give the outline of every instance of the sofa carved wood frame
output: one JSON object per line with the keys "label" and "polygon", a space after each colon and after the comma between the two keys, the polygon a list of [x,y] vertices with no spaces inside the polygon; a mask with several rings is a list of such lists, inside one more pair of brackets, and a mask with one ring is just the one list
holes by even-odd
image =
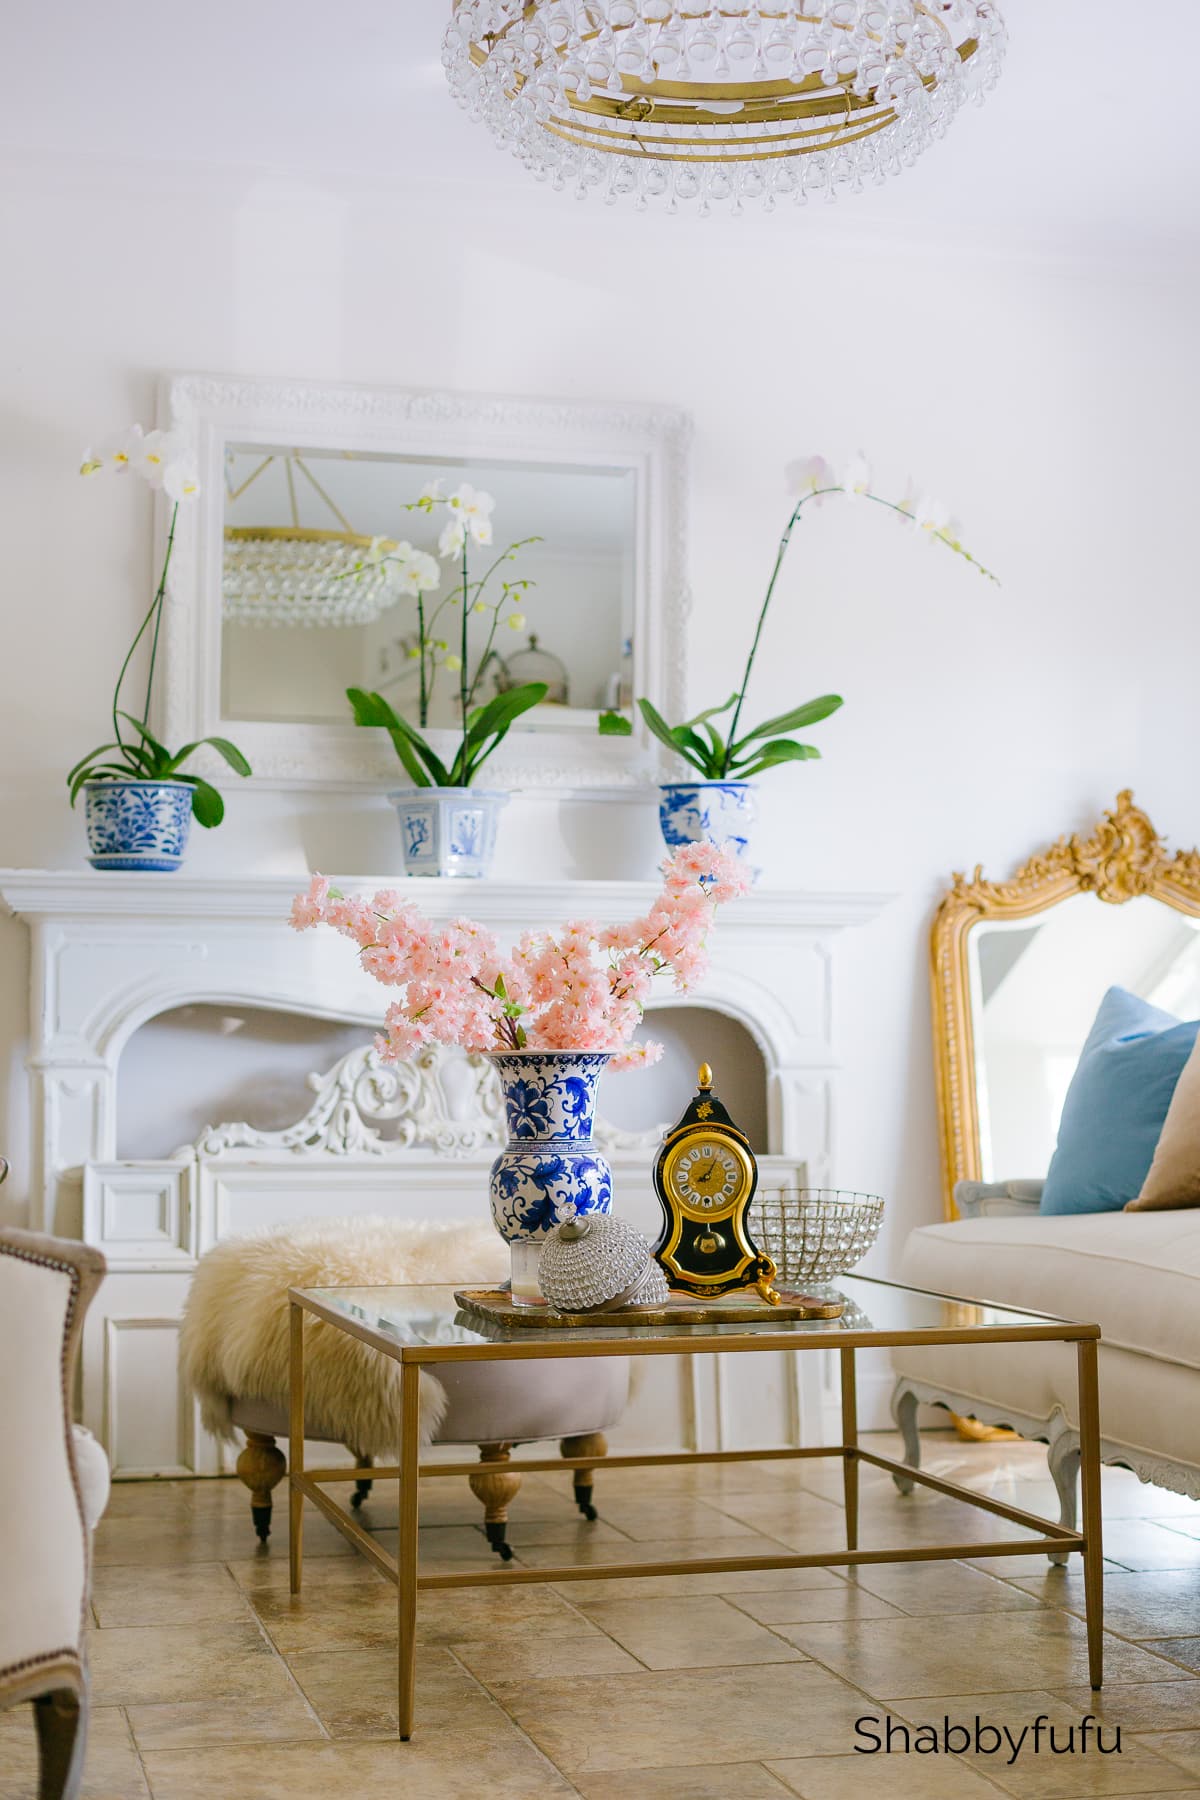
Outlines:
{"label": "sofa carved wood frame", "polygon": [[1170,852],[1145,813],[1133,803],[1132,790],[1124,789],[1090,834],[1065,836],[1029,859],[1007,881],[988,881],[978,865],[970,877],[958,872],[938,908],[930,937],[935,1070],[946,1218],[957,1217],[953,1191],[958,1181],[982,1179],[974,1026],[971,1002],[969,943],[971,929],[984,920],[1018,920],[1036,915],[1079,893],[1092,893],[1105,904],[1119,905],[1141,896],[1153,897],[1186,914],[1200,917],[1200,849]]}

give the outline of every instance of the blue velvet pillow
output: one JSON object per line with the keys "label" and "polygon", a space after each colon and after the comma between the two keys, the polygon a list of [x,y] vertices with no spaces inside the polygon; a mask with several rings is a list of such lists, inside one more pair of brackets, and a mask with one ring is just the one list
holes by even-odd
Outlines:
{"label": "blue velvet pillow", "polygon": [[1046,1178],[1040,1210],[1048,1214],[1071,1214],[1118,1210],[1139,1193],[1149,1170],[1175,1086],[1196,1041],[1200,1021],[1182,1022],[1122,988],[1112,987],[1102,1001],[1065,1098],[1056,1147]]}

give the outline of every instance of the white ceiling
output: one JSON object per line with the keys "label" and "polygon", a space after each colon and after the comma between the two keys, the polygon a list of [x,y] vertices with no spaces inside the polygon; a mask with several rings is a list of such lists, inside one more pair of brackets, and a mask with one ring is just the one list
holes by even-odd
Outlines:
{"label": "white ceiling", "polygon": [[[31,158],[200,165],[212,171],[275,172],[323,182],[367,181],[384,187],[439,175],[510,192],[532,184],[447,97],[438,50],[450,0],[207,0],[197,8],[127,0],[105,7],[78,0],[56,2],[0,8],[0,147],[11,183]],[[808,212],[786,228],[822,237],[867,232],[1012,250],[1190,251],[1200,238],[1200,135],[1194,129],[1192,98],[1200,65],[1200,3],[1184,0],[1001,0],[1012,38],[1006,72],[983,108],[960,115],[947,139],[887,188]],[[717,232],[782,228],[778,219],[717,225]]]}

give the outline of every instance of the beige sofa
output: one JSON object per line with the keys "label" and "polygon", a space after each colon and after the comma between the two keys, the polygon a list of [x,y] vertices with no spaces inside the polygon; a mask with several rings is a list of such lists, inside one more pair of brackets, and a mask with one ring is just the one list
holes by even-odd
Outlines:
{"label": "beige sofa", "polygon": [[[1102,1331],[1099,1364],[1102,1459],[1134,1470],[1141,1479],[1200,1500],[1200,1210],[1046,1216],[1039,1213],[1040,1181],[987,1184],[962,1182],[955,1195],[962,1218],[914,1230],[904,1249],[898,1278],[910,1286],[1098,1323]],[[1047,1442],[1064,1524],[1074,1528],[1079,1450],[1075,1357],[1073,1345],[983,1345],[896,1348],[893,1414],[904,1436],[906,1461],[919,1463],[918,1405],[928,1403]]]}

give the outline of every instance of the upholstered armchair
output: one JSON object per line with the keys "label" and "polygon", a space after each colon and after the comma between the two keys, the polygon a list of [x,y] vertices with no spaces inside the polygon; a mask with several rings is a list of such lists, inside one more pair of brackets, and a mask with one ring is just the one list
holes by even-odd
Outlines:
{"label": "upholstered armchair", "polygon": [[86,1737],[87,1685],[83,1638],[89,1598],[90,1532],[107,1495],[107,1465],[97,1445],[72,1427],[70,1398],[83,1315],[106,1267],[101,1254],[83,1245],[6,1228],[0,1236],[0,1512],[0,1709],[32,1701],[40,1743],[40,1800],[72,1800],[79,1791]]}

